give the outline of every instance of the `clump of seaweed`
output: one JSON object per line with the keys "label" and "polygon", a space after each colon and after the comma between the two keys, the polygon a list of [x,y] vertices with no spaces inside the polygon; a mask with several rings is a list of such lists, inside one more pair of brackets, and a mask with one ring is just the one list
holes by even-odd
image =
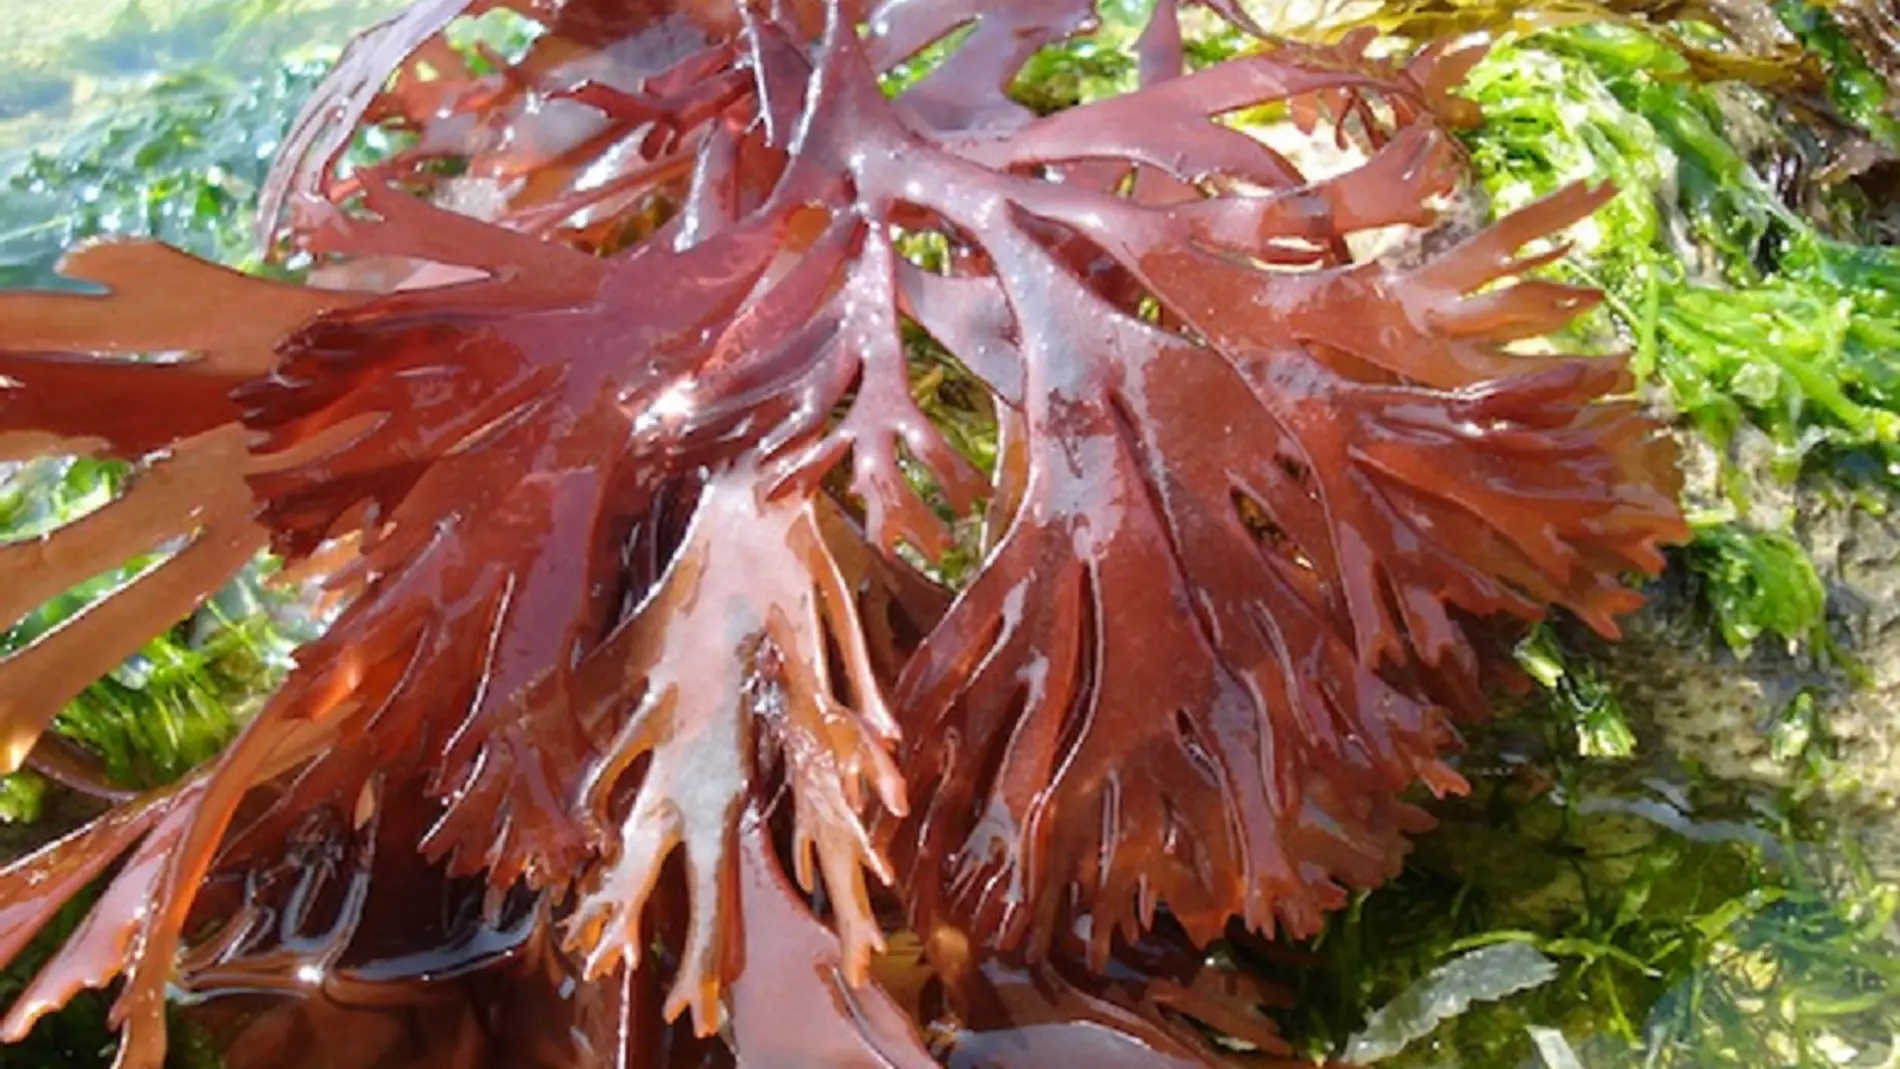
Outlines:
{"label": "clump of seaweed", "polygon": [[[1554,968],[1531,977],[1531,987],[1473,1007],[1384,1065],[1506,1065],[1570,1055],[1586,1066],[1877,1064],[1890,1056],[1900,985],[1891,963],[1893,880],[1859,855],[1858,828],[1803,814],[1800,801],[1834,789],[1827,693],[1801,686],[1726,725],[1760,732],[1775,761],[1792,769],[1781,791],[1712,782],[1656,759],[1664,748],[1640,709],[1626,710],[1592,644],[1565,641],[1572,629],[1539,627],[1519,651],[1527,671],[1542,684],[1542,740],[1526,745],[1521,718],[1501,742],[1480,737],[1459,768],[1477,784],[1473,797],[1432,806],[1440,821],[1395,881],[1353,902],[1295,969],[1273,974],[1297,990],[1289,1039],[1313,1052],[1353,1050],[1354,1028],[1378,1005],[1406,1005],[1439,974],[1500,940],[1535,948]],[[1748,112],[1770,110],[1774,96],[1697,69],[1678,38],[1634,22],[1531,31],[1495,47],[1466,83],[1488,120],[1465,138],[1501,212],[1577,179],[1615,182],[1621,194],[1568,236],[1576,243],[1551,276],[1604,287],[1610,298],[1582,327],[1631,347],[1690,438],[1769,447],[1776,463],[1748,471],[1742,450],[1723,458],[1722,486],[1702,491],[1673,589],[1707,610],[1652,642],[1723,646],[1739,659],[1774,640],[1802,648],[1852,684],[1862,671],[1828,628],[1839,609],[1801,545],[1771,519],[1782,479],[1818,496],[1847,488],[1860,508],[1881,509],[1892,492],[1892,397],[1883,358],[1894,317],[1888,251],[1855,200],[1854,166],[1881,131],[1882,94],[1843,99],[1840,88],[1867,70],[1857,55],[1822,50],[1840,116],[1783,106],[1772,129]],[[1828,18],[1803,4],[1779,4],[1780,15],[1809,32]],[[1832,343],[1817,342],[1844,319],[1854,326]],[[1793,682],[1821,679],[1800,660]]]}
{"label": "clump of seaweed", "polygon": [[1761,103],[1743,88],[1706,85],[1691,79],[1688,60],[1650,36],[1632,29],[1596,25],[1549,31],[1501,45],[1468,85],[1493,122],[1471,136],[1472,150],[1500,206],[1510,208],[1577,179],[1614,182],[1621,192],[1577,238],[1578,250],[1558,272],[1602,288],[1617,329],[1636,352],[1635,370],[1662,383],[1675,410],[1720,450],[1745,426],[1761,431],[1776,446],[1776,473],[1789,480],[1805,471],[1892,490],[1900,467],[1900,397],[1888,361],[1900,291],[1900,261],[1889,248],[1829,232],[1786,202],[1724,131],[1741,122],[1738,101]]}
{"label": "clump of seaweed", "polygon": [[1804,1067],[1878,1063],[1893,1052],[1892,1022],[1900,1011],[1900,970],[1894,966],[1889,933],[1900,894],[1871,870],[1851,834],[1801,818],[1783,803],[1639,755],[1626,762],[1580,759],[1559,723],[1516,720],[1473,737],[1472,795],[1433,807],[1439,819],[1395,882],[1358,898],[1308,944],[1264,950],[1239,944],[1243,959],[1291,993],[1285,1019],[1289,1042],[1318,1056],[1367,1048],[1361,1023],[1367,1007],[1405,1004],[1405,995],[1440,970],[1501,946],[1518,947],[1520,991],[1472,1006],[1398,1052],[1379,1051],[1381,1069],[1444,1064],[1511,1065],[1538,1058],[1540,1044],[1590,1067],[1743,1067],[1763,1063]]}
{"label": "clump of seaweed", "polygon": [[[1603,205],[1608,188],[1571,185],[1429,255],[1360,259],[1348,237],[1433,223],[1462,180],[1455,87],[1479,54],[1435,45],[1400,58],[1267,41],[1189,72],[1176,4],[1157,3],[1135,38],[1136,88],[1042,115],[1009,93],[1026,62],[1096,27],[1090,2],[497,5],[425,0],[355,43],[291,130],[263,204],[262,237],[313,262],[312,286],[243,276],[149,242],[84,246],[63,267],[96,292],[0,294],[0,459],[85,454],[131,465],[112,502],[36,539],[0,544],[0,620],[19,621],[68,588],[141,559],[128,581],[0,660],[0,769],[44,758],[61,708],[269,550],[339,608],[284,683],[217,757],[0,872],[5,959],[116,863],[99,901],[0,1021],[11,1040],[78,991],[117,982],[122,1067],[162,1064],[168,992],[184,992],[231,1067],[306,1065],[309,1034],[338,1037],[320,1056],[360,1065],[1013,1064],[1014,1050],[1101,1065],[1206,1065],[1291,1053],[1261,1011],[1271,994],[1196,951],[1231,933],[1311,935],[1351,892],[1390,877],[1426,817],[1404,795],[1466,789],[1445,758],[1499,671],[1505,633],[1559,605],[1606,636],[1641,598],[1624,583],[1684,537],[1671,446],[1631,397],[1622,359],[1525,352],[1595,303],[1592,290],[1523,276],[1563,254],[1539,243]],[[920,406],[910,333],[924,335],[995,403],[1002,435],[992,464],[979,467]],[[1323,179],[1217,119],[1268,105],[1366,158]],[[458,16],[500,6],[541,24],[517,57],[457,52],[443,36]],[[981,558],[954,592],[917,567],[957,546],[947,519],[982,512]],[[405,133],[387,160],[348,166],[345,153],[365,122]],[[924,982],[891,971],[896,934],[916,933]],[[921,77],[887,77],[934,45],[943,53]]]}
{"label": "clump of seaweed", "polygon": [[37,146],[0,166],[0,188],[6,208],[0,215],[0,282],[13,288],[58,282],[51,269],[65,248],[101,234],[150,236],[210,259],[261,266],[246,224],[269,168],[269,156],[256,150],[259,134],[317,86],[325,69],[322,63],[300,58],[274,67],[256,79],[243,79],[206,64],[176,72],[141,87],[135,99],[75,129],[54,146]]}

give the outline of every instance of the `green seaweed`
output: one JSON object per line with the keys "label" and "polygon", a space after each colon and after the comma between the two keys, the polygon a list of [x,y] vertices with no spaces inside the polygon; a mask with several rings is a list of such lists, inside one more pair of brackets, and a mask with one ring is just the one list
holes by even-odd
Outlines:
{"label": "green seaweed", "polygon": [[[1595,328],[1633,351],[1638,373],[1660,384],[1683,419],[1720,448],[1745,424],[1763,431],[1777,447],[1777,475],[1833,479],[1847,486],[1900,488],[1900,371],[1890,357],[1900,339],[1900,250],[1832,239],[1780,201],[1732,138],[1749,107],[1766,107],[1762,98],[1736,86],[1722,92],[1686,79],[1687,61],[1655,39],[1623,27],[1585,25],[1503,43],[1472,75],[1468,92],[1487,109],[1487,122],[1470,136],[1472,154],[1499,209],[1517,206],[1573,180],[1612,181],[1622,192],[1576,234],[1576,248],[1557,270],[1603,289],[1608,309]],[[1747,492],[1732,468],[1727,489],[1739,500]]]}
{"label": "green seaweed", "polygon": [[1539,624],[1516,648],[1516,661],[1543,690],[1545,698],[1543,713],[1570,727],[1576,739],[1574,752],[1581,757],[1606,758],[1626,758],[1635,752],[1637,741],[1619,697],[1589,662],[1564,649],[1556,631],[1549,624]]}
{"label": "green seaweed", "polygon": [[1500,942],[1525,942],[1557,964],[1555,978],[1501,1000],[1474,1004],[1380,1066],[1401,1069],[1533,1066],[1533,1028],[1555,1028],[1589,1069],[1692,1069],[1835,1066],[1840,1052],[1888,1050],[1900,1011],[1900,964],[1885,939],[1900,891],[1872,875],[1851,838],[1826,826],[1800,826],[1785,802],[1684,780],[1674,770],[1565,756],[1571,742],[1560,723],[1546,723],[1542,742],[1525,743],[1522,722],[1474,740],[1473,796],[1435,806],[1441,825],[1423,838],[1405,872],[1390,885],[1360,896],[1308,945],[1268,955],[1255,963],[1295,991],[1287,1025],[1314,1058],[1337,1054],[1373,1009],[1392,1001],[1435,968],[1475,948]]}
{"label": "green seaweed", "polygon": [[76,242],[101,234],[152,236],[214,260],[255,268],[260,264],[252,248],[250,219],[275,141],[327,65],[313,58],[294,58],[256,80],[244,80],[205,65],[158,77],[80,126],[60,142],[0,162],[0,286],[49,288],[63,283],[51,270],[64,250]]}
{"label": "green seaweed", "polygon": [[1761,636],[1773,634],[1792,645],[1805,644],[1833,651],[1826,627],[1826,590],[1805,550],[1785,533],[1758,530],[1730,522],[1703,522],[1694,524],[1694,538],[1684,553],[1685,567],[1699,580],[1715,631],[1737,657],[1747,657]]}
{"label": "green seaweed", "polygon": [[[56,729],[96,752],[113,781],[128,787],[150,787],[170,782],[217,751],[234,733],[246,708],[276,685],[299,638],[308,637],[311,624],[297,613],[289,595],[265,587],[271,567],[261,560],[191,617],[145,647],[84,692],[59,715]],[[29,538],[106,503],[121,484],[126,473],[122,464],[84,459],[25,465],[0,483],[0,542]],[[163,558],[155,555],[133,560],[66,592],[0,634],[0,651],[23,647]]]}
{"label": "green seaweed", "polygon": [[1826,60],[1829,100],[1842,116],[1869,132],[1889,147],[1900,148],[1900,124],[1890,107],[1892,89],[1879,71],[1864,57],[1834,14],[1821,4],[1786,0],[1776,6],[1781,20],[1806,47]]}
{"label": "green seaweed", "polygon": [[0,777],[0,823],[10,824],[33,823],[39,819],[43,809],[48,782],[31,771],[24,770],[18,773]]}
{"label": "green seaweed", "polygon": [[[1564,644],[1565,628],[1541,626],[1518,647],[1518,661],[1539,689],[1519,716],[1474,731],[1467,765],[1474,796],[1431,805],[1441,822],[1396,882],[1359,897],[1310,945],[1260,964],[1296,989],[1289,1025],[1311,1055],[1337,1055],[1368,1014],[1474,946],[1525,941],[1558,964],[1556,979],[1497,1001],[1475,1003],[1381,1066],[1478,1069],[1541,1064],[1539,1040],[1563,1044],[1588,1069],[1875,1064],[1893,1052],[1900,988],[1889,928],[1900,889],[1871,872],[1848,829],[1807,818],[1796,800],[1829,777],[1825,696],[1804,688],[1764,722],[1773,754],[1797,767],[1796,783],[1778,795],[1699,781],[1643,746],[1641,734],[1588,653]],[[1761,144],[1782,152],[1785,130],[1749,125],[1768,100],[1749,88],[1703,84],[1671,45],[1629,26],[1586,25],[1504,40],[1474,72],[1467,88],[1487,115],[1466,141],[1498,214],[1580,179],[1615,182],[1621,195],[1573,233],[1574,247],[1553,273],[1602,288],[1608,300],[1572,341],[1632,351],[1636,370],[1686,428],[1723,449],[1749,427],[1775,446],[1767,473],[1724,460],[1725,501],[1710,503],[1677,563],[1710,640],[1745,658],[1770,637],[1855,675],[1859,670],[1828,636],[1826,591],[1809,557],[1791,535],[1738,521],[1763,478],[1845,489],[1872,508],[1900,486],[1900,379],[1891,355],[1900,348],[1900,253],[1811,221],[1756,172]],[[1839,102],[1855,68],[1823,48],[1839,108],[1878,134],[1879,99]]]}

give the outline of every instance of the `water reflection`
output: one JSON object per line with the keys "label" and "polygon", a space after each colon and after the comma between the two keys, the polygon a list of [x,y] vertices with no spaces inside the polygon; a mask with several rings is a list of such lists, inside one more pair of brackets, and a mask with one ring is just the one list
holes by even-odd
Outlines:
{"label": "water reflection", "polygon": [[26,16],[20,32],[0,42],[0,63],[10,74],[0,88],[0,287],[61,285],[51,269],[63,249],[76,240],[104,233],[152,235],[218,260],[242,259],[247,252],[246,218],[275,141],[333,53],[351,34],[396,5],[390,0],[222,0],[188,4],[151,0],[83,0]]}

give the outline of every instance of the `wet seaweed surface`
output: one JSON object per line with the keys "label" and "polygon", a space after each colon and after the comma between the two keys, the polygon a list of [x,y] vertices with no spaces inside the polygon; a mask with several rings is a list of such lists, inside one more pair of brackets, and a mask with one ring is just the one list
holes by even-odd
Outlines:
{"label": "wet seaweed surface", "polygon": [[[1509,669],[1508,638],[1555,605],[1608,638],[1641,599],[1625,584],[1684,538],[1673,449],[1635,402],[1621,357],[1541,355],[1526,346],[1592,307],[1594,291],[1526,275],[1563,253],[1547,239],[1606,202],[1608,187],[1571,186],[1427,252],[1364,257],[1368,234],[1431,228],[1466,180],[1459,83],[1481,52],[1440,46],[1375,59],[1361,34],[1326,48],[1267,40],[1190,71],[1176,6],[1160,2],[1138,35],[1136,90],[1041,115],[1008,92],[1038,51],[1095,29],[1088,2],[420,3],[356,42],[301,114],[275,164],[258,236],[277,255],[313,265],[305,284],[241,275],[155,243],[116,240],[75,249],[63,269],[89,293],[0,293],[0,460],[84,454],[132,465],[115,500],[51,532],[0,546],[0,619],[12,625],[70,588],[144,558],[109,595],[0,660],[0,768],[38,767],[113,801],[99,819],[0,872],[0,958],[10,958],[102,876],[102,894],[0,1023],[11,1040],[82,989],[115,985],[123,1067],[164,1063],[170,998],[216,1040],[227,1066],[1252,1065],[1293,1057],[1265,1012],[1280,996],[1201,948],[1315,933],[1352,892],[1392,877],[1427,818],[1406,796],[1468,788],[1446,759]],[[268,552],[321,591],[334,620],[227,748],[174,783],[129,797],[47,727],[73,698]],[[995,406],[996,454],[977,457],[918,397],[922,346]],[[1358,161],[1320,177],[1222,120],[1271,108]],[[469,58],[444,40],[453,19],[498,7],[540,24],[520,55]],[[366,123],[409,135],[387,159],[351,166],[346,152]],[[977,563],[954,585],[938,569],[974,524]],[[936,49],[929,72],[887,92],[905,63]],[[1237,6],[1212,5],[1242,35],[1255,30]]]}

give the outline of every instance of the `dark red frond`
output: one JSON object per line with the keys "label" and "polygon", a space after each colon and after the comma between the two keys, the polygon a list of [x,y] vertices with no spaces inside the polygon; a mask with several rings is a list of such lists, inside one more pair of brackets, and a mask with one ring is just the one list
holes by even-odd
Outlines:
{"label": "dark red frond", "polygon": [[[1390,877],[1427,818],[1410,793],[1459,791],[1453,724],[1482,713],[1498,634],[1562,607],[1609,636],[1683,528],[1671,446],[1634,400],[1622,359],[1534,352],[1598,297],[1536,275],[1609,190],[1569,187],[1445,248],[1417,241],[1462,189],[1466,162],[1450,131],[1475,117],[1454,90],[1477,53],[1444,47],[1378,57],[1360,35],[1323,49],[1273,43],[1190,73],[1176,3],[1162,1],[1135,45],[1139,90],[1039,117],[1009,95],[1034,53],[1095,29],[1087,0],[515,1],[425,0],[353,45],[286,139],[259,225],[317,260],[312,286],[260,282],[145,243],[88,247],[68,267],[104,294],[0,294],[0,458],[103,452],[133,465],[119,499],[39,540],[0,545],[0,625],[135,557],[161,561],[76,618],[0,661],[0,771],[18,767],[71,696],[197,606],[266,546],[321,585],[335,619],[228,750],[171,790],[133,799],[76,836],[0,871],[0,960],[117,859],[126,859],[88,920],[12,1010],[8,1037],[79,989],[123,978],[124,1069],[160,1065],[167,985],[195,992],[234,1069],[295,1062],[316,1030],[351,1030],[350,1056],[388,1067],[558,1066],[1228,1066],[1210,1030],[1284,1056],[1260,987],[1192,950],[1236,931],[1311,933],[1350,892]],[[960,452],[916,379],[920,333],[1000,426],[992,471]],[[444,38],[454,18],[502,6],[542,28],[519,61],[465,62]],[[1266,107],[1351,152],[1337,174],[1315,179],[1233,119]],[[393,160],[351,172],[341,149],[372,121],[416,136]],[[936,577],[981,514],[982,557],[957,591]],[[893,97],[881,77],[936,45],[946,59]],[[930,947],[907,979],[888,951],[906,924]],[[1239,3],[1206,5],[1250,33]]]}

